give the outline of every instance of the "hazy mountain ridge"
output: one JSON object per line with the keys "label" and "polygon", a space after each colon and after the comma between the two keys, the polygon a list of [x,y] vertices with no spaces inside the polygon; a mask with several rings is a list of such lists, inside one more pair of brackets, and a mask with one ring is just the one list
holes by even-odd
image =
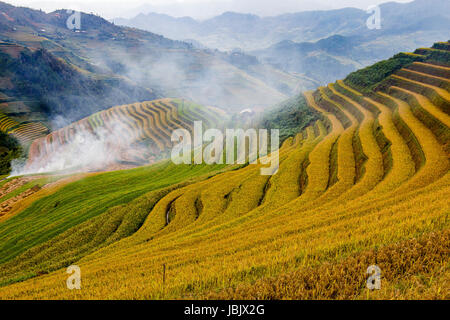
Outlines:
{"label": "hazy mountain ridge", "polygon": [[450,30],[450,2],[445,0],[417,0],[409,3],[399,3],[391,2],[380,5],[381,19],[381,29],[369,30],[365,23],[371,14],[359,9],[352,8],[324,11],[309,11],[287,14],[271,17],[259,17],[254,15],[229,12],[201,22],[188,18],[175,18],[165,15],[151,13],[147,15],[142,14],[133,19],[114,19],[115,23],[136,27],[160,33],[175,39],[180,38],[191,38],[206,46],[223,50],[230,50],[240,48],[255,56],[263,63],[269,63],[285,72],[293,72],[301,74],[322,84],[334,81],[357,69],[387,58],[400,51],[412,51],[418,47],[429,47],[435,42],[448,37],[448,30]]}
{"label": "hazy mountain ridge", "polygon": [[357,37],[344,37],[339,35],[335,35],[317,42],[308,42],[298,43],[287,40],[278,43],[265,50],[251,52],[261,60],[287,72],[295,72],[302,73],[306,76],[314,79],[321,84],[329,82],[342,77],[365,64],[357,61],[361,60],[366,61],[363,54],[355,49],[360,41]]}
{"label": "hazy mountain ridge", "polygon": [[[167,15],[152,13],[139,15],[132,19],[113,18],[115,24],[125,25],[155,32],[176,39],[193,38],[209,47],[224,50],[231,50],[237,47],[247,50],[263,49],[277,42],[285,40],[298,41],[315,41],[328,36],[337,32],[344,32],[347,27],[351,32],[355,32],[354,27],[361,29],[365,27],[366,13],[362,10],[350,8],[327,11],[315,11],[286,14],[274,17],[260,17],[255,15],[230,12],[226,12],[219,16],[200,22],[188,17],[182,18],[175,18]],[[322,24],[326,24],[324,29]]]}

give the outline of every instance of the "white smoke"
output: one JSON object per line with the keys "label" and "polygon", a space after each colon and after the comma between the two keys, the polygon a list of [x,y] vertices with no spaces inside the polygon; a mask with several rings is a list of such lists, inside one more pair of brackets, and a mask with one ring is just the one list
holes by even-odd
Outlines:
{"label": "white smoke", "polygon": [[54,138],[52,142],[44,139],[41,143],[41,148],[46,149],[37,157],[29,159],[26,165],[21,167],[16,163],[12,163],[13,170],[11,176],[30,174],[56,172],[78,172],[103,170],[110,165],[117,164],[118,160],[123,160],[129,155],[137,154],[149,156],[149,150],[141,146],[134,144],[138,139],[141,133],[128,131],[122,122],[116,122],[112,123],[108,122],[108,128],[104,127],[97,127],[93,132],[86,130],[78,130],[68,142],[62,144]]}

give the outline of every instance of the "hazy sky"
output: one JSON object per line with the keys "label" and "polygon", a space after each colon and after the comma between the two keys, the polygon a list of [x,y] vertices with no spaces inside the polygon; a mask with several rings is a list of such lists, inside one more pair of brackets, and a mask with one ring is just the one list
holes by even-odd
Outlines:
{"label": "hazy sky", "polygon": [[[257,14],[263,16],[267,16],[276,15],[288,12],[296,12],[308,10],[320,10],[333,9],[347,7],[354,7],[365,9],[372,5],[389,1],[386,0],[125,0],[17,0],[3,0],[13,5],[24,6],[39,9],[49,12],[57,9],[66,8],[70,8],[87,12],[92,12],[100,15],[106,18],[123,17],[131,17],[136,15],[141,12],[152,12],[165,13],[174,16],[189,16],[199,19],[203,19],[229,11]],[[413,0],[394,0],[397,2],[409,2]]]}

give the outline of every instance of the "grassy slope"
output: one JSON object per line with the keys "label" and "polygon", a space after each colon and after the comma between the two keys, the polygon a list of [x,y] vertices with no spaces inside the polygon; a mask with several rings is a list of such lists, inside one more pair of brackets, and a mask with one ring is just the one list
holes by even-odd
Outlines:
{"label": "grassy slope", "polygon": [[289,137],[295,136],[299,131],[321,118],[320,114],[309,108],[303,95],[298,95],[279,104],[272,109],[265,112],[260,125],[264,128],[280,129],[280,140],[281,142],[285,140]]}
{"label": "grassy slope", "polygon": [[354,87],[360,91],[365,93],[369,93],[373,90],[380,86],[383,81],[391,75],[402,68],[409,66],[414,62],[427,62],[446,65],[450,64],[450,52],[448,51],[436,49],[442,47],[443,44],[438,43],[428,50],[428,48],[418,49],[413,53],[400,53],[391,58],[354,72],[350,74],[345,78],[344,82]]}
{"label": "grassy slope", "polygon": [[102,213],[114,206],[127,203],[141,195],[150,191],[166,187],[184,180],[219,170],[221,167],[205,166],[182,166],[176,167],[168,162],[164,162],[154,166],[125,171],[111,172],[81,180],[64,187],[53,195],[37,201],[24,211],[1,224],[0,229],[1,262],[7,261],[30,248],[46,241],[70,228]]}

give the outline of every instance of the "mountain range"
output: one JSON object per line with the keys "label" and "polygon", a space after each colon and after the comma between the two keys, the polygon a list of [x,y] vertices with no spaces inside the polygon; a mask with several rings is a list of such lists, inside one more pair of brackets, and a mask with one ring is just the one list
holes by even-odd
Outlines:
{"label": "mountain range", "polygon": [[142,13],[131,19],[113,18],[115,24],[125,25],[151,31],[175,39],[183,40],[190,39],[201,45],[226,51],[240,49],[258,58],[260,62],[271,65],[284,72],[301,74],[322,84],[334,81],[357,69],[387,58],[400,51],[411,51],[418,47],[427,47],[440,40],[448,38],[450,27],[450,2],[446,0],[417,0],[407,3],[399,3],[391,2],[380,5],[381,29],[369,29],[365,23],[372,14],[360,9],[351,8],[323,11],[309,11],[287,14],[271,17],[261,17],[251,14],[228,12],[204,21],[197,21],[189,17],[175,18],[167,15],[152,13]]}

